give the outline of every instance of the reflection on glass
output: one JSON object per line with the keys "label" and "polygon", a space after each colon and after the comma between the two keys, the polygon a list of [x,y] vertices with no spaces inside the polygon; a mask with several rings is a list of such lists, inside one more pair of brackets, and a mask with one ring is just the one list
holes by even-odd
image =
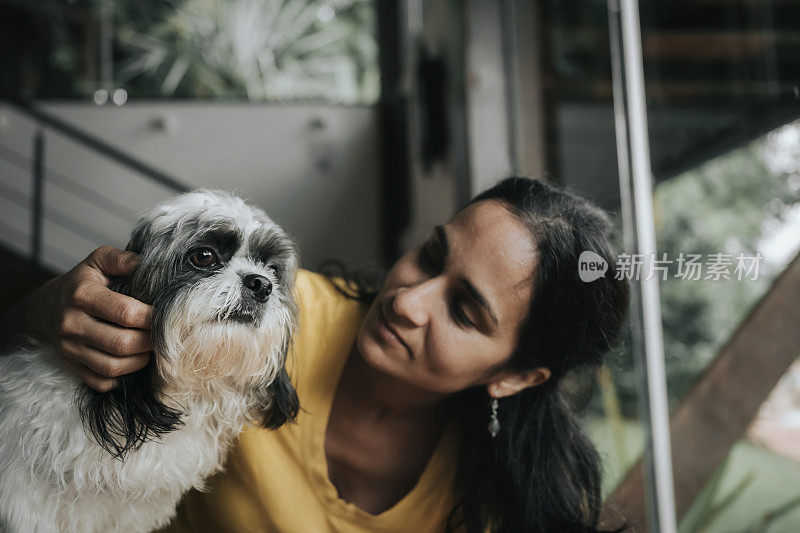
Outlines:
{"label": "reflection on glass", "polygon": [[[630,346],[626,344],[615,357],[609,357],[611,361],[599,369],[596,376],[598,392],[590,409],[585,410],[582,422],[595,445],[602,460],[603,476],[602,494],[605,499],[618,486],[626,473],[640,457],[644,448],[644,434],[642,425],[637,418],[635,390],[632,391],[633,397],[623,402],[620,396],[620,383],[632,379],[633,369]],[[633,389],[633,384],[628,385]]]}
{"label": "reflection on glass", "polygon": [[[667,278],[661,283],[662,312],[670,398],[673,406],[680,400],[744,317],[800,248],[800,163],[797,158],[800,148],[800,123],[788,125],[727,154],[660,184],[655,191],[656,218],[659,254],[665,253],[672,262]],[[681,254],[701,254],[702,279],[683,279],[678,270],[678,259]],[[759,253],[763,256],[756,279],[750,274],[740,281],[735,274],[736,255],[754,256]],[[723,275],[716,275],[710,268],[714,259],[731,260]]]}
{"label": "reflection on glass", "polygon": [[[658,252],[669,262],[661,285],[662,311],[670,403],[673,409],[701,377],[725,342],[800,249],[800,127],[800,39],[798,2],[702,2],[679,0],[671,2],[640,2],[651,160],[654,177]],[[562,2],[548,0],[542,4],[545,44],[544,68],[552,132],[549,149],[557,166],[553,171],[567,184],[601,199],[605,207],[615,211],[619,199],[609,192],[617,187],[614,153],[606,1]],[[767,402],[747,435],[736,444],[681,523],[682,532],[800,531],[798,458],[784,453],[787,439],[797,450],[800,439],[788,439],[800,409],[783,400],[779,409]],[[598,376],[597,392],[583,418],[604,459],[604,494],[609,494],[642,449],[636,402],[638,386],[629,348],[625,346]],[[679,279],[677,261],[681,254],[700,254],[703,270],[699,280]],[[736,256],[761,256],[757,279],[736,280]],[[709,275],[708,264],[714,254],[719,263],[730,259],[726,276]],[[786,398],[800,390],[796,382],[772,392]],[[689,494],[684,487],[675,487],[681,497]],[[692,430],[702,436],[702,426]]]}

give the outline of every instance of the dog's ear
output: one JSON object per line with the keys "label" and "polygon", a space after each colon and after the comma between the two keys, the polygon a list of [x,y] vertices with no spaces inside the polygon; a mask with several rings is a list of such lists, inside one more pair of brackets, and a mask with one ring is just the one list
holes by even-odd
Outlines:
{"label": "dog's ear", "polygon": [[121,459],[130,451],[138,449],[145,442],[159,438],[163,435],[178,428],[181,424],[181,412],[165,405],[159,400],[151,383],[152,364],[138,371],[118,378],[117,388],[105,393],[100,393],[85,386],[78,389],[78,405],[82,421],[97,443],[115,457]]}
{"label": "dog's ear", "polygon": [[[117,378],[117,386],[109,392],[100,393],[84,385],[78,389],[77,403],[84,426],[98,444],[115,457],[121,459],[130,451],[138,449],[144,443],[161,437],[165,434],[178,428],[181,424],[181,412],[164,404],[159,397],[155,385],[155,367],[152,360],[145,368]],[[140,221],[134,231],[126,249],[141,254],[150,225]],[[142,299],[135,289],[132,276],[114,279],[108,287],[116,292]],[[157,334],[161,329],[160,323],[164,320],[163,313],[155,313],[153,327],[154,342],[159,340]]]}
{"label": "dog's ear", "polygon": [[[140,217],[137,221],[131,235],[131,237],[125,248],[126,251],[130,251],[140,255],[150,234],[151,223],[149,219],[145,217]],[[133,282],[132,275],[124,278],[116,278],[111,281],[109,288],[114,291],[129,296],[137,296],[141,298],[141,295],[133,295]]]}
{"label": "dog's ear", "polygon": [[262,423],[265,428],[272,429],[276,429],[284,424],[288,422],[294,422],[299,410],[299,400],[295,389],[285,368],[281,368],[268,390],[269,397],[268,401],[263,402],[264,406],[262,413]]}
{"label": "dog's ear", "polygon": [[158,219],[157,211],[155,210],[140,217],[136,222],[132,230],[130,239],[126,247],[126,250],[140,254],[144,248],[145,243],[152,237],[151,232],[154,221]]}

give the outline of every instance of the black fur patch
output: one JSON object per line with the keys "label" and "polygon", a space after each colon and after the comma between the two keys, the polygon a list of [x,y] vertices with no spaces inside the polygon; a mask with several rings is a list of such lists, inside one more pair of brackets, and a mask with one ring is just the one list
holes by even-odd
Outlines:
{"label": "black fur patch", "polygon": [[268,429],[275,429],[288,422],[294,422],[299,410],[299,402],[297,394],[285,368],[281,368],[275,379],[269,388],[270,400],[262,403],[265,407],[262,411],[262,425]]}
{"label": "black fur patch", "polygon": [[253,232],[248,241],[248,254],[253,261],[259,262],[265,265],[274,264],[284,268],[291,258],[296,252],[291,242],[283,236],[274,232],[261,230]]}
{"label": "black fur patch", "polygon": [[237,230],[225,228],[216,228],[205,232],[197,236],[196,241],[198,245],[203,244],[209,245],[215,249],[219,255],[220,259],[224,261],[229,261],[241,246],[243,238],[241,232]]}
{"label": "black fur patch", "polygon": [[116,388],[106,393],[100,393],[85,386],[79,388],[77,401],[82,422],[98,444],[116,458],[121,459],[129,452],[137,449],[143,444],[176,429],[182,424],[180,412],[165,405],[159,400],[151,383],[152,364],[139,371],[120,377]]}
{"label": "black fur patch", "polygon": [[[129,452],[137,449],[146,442],[159,438],[165,434],[180,427],[182,413],[164,404],[159,398],[154,376],[155,368],[151,361],[144,369],[117,378],[117,386],[109,392],[100,393],[84,385],[77,390],[77,403],[83,424],[98,444],[115,457],[121,459]],[[111,289],[123,294],[134,296],[129,279],[117,280],[110,285]],[[159,325],[159,311],[164,311],[161,305],[157,305],[153,331],[155,338]]]}

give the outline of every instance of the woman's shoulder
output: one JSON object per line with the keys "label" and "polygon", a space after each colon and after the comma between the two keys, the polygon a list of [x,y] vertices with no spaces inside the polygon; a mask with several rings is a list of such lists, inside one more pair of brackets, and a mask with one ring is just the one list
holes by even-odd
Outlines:
{"label": "woman's shoulder", "polygon": [[341,320],[352,319],[362,307],[360,303],[343,295],[334,285],[336,281],[316,272],[300,269],[297,274],[294,288],[294,292],[299,312],[299,337],[312,332],[317,338],[319,326],[324,328]]}
{"label": "woman's shoulder", "polygon": [[304,381],[312,372],[317,373],[330,366],[337,367],[340,359],[346,356],[352,346],[365,311],[364,305],[341,294],[327,277],[321,274],[301,269],[297,274],[294,291],[299,313],[298,325],[293,338],[292,351],[286,365],[293,377]]}
{"label": "woman's shoulder", "polygon": [[298,304],[307,306],[313,302],[333,302],[345,297],[338,292],[329,278],[322,274],[304,269],[299,269],[296,275],[294,289]]}

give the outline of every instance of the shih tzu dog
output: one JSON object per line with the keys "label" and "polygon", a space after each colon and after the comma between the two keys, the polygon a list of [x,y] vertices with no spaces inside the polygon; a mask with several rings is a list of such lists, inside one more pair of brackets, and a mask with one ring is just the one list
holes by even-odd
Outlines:
{"label": "shih tzu dog", "polygon": [[227,450],[244,425],[258,421],[272,429],[295,417],[298,409],[298,398],[283,367],[297,315],[292,289],[298,261],[294,245],[283,230],[262,211],[229,194],[215,191],[190,192],[143,215],[136,226],[127,249],[140,254],[140,263],[131,277],[117,281],[112,289],[152,304],[154,357],[145,369],[120,378],[117,387],[109,393],[96,393],[66,371],[52,348],[42,345],[0,357],[0,531],[24,532],[43,531],[148,531],[168,524],[182,495],[192,487],[202,488],[204,479],[222,468]]}

